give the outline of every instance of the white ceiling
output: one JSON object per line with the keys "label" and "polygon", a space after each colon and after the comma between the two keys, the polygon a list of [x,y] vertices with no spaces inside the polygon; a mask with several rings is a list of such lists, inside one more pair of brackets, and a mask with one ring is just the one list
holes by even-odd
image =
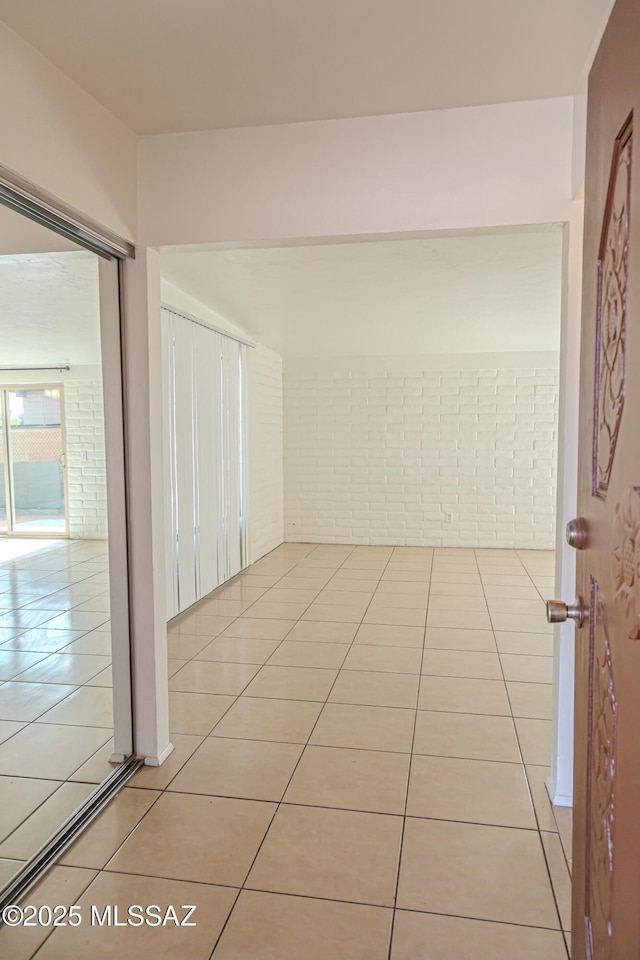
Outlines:
{"label": "white ceiling", "polygon": [[612,0],[179,0],[0,0],[0,17],[135,131],[146,134],[385,114],[571,95]]}
{"label": "white ceiling", "polygon": [[70,252],[0,255],[0,366],[30,366],[100,364],[99,303],[97,257],[90,252]]}
{"label": "white ceiling", "polygon": [[161,271],[165,278],[284,356],[391,355],[559,350],[562,238],[559,230],[549,226],[535,230],[493,234],[312,244],[298,246],[161,252]]}

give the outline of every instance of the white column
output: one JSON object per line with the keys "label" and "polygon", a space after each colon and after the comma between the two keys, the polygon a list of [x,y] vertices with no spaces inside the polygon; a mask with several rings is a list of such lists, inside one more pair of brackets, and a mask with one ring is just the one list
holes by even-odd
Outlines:
{"label": "white column", "polygon": [[150,765],[160,765],[173,749],[169,739],[167,642],[164,595],[165,579],[164,541],[164,487],[162,415],[162,364],[160,310],[160,279],[159,254],[155,250],[138,248],[138,259],[126,261],[124,268],[126,419],[127,430],[128,476],[133,644],[132,648],[135,743],[136,753]]}
{"label": "white column", "polygon": [[[563,294],[561,339],[559,420],[556,555],[556,599],[573,602],[576,588],[576,552],[565,542],[565,525],[577,515],[577,480],[578,456],[580,349],[584,200],[580,197],[572,203],[571,219],[564,230]],[[552,753],[550,776],[546,786],[553,803],[562,806],[573,806],[574,669],[575,629],[572,620],[555,626],[554,649]]]}

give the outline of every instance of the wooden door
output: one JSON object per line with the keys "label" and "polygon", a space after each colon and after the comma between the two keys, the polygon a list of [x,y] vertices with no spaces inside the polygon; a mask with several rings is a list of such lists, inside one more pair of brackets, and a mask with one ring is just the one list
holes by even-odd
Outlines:
{"label": "wooden door", "polygon": [[576,671],[573,902],[573,960],[640,960],[640,128],[640,91],[640,0],[617,0],[589,79],[581,370],[578,515],[586,519],[586,547],[578,553],[577,591],[588,610],[588,618],[576,632]]}

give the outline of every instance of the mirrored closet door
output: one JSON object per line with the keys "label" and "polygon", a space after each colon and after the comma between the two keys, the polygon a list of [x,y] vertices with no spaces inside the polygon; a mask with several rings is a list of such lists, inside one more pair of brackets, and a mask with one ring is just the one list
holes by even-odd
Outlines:
{"label": "mirrored closet door", "polygon": [[133,751],[130,662],[129,603],[118,262],[0,204],[0,887],[8,882],[91,797]]}

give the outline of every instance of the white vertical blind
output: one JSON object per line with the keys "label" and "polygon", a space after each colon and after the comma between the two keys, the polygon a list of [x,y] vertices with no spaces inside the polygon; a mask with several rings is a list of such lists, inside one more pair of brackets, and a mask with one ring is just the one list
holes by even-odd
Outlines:
{"label": "white vertical blind", "polygon": [[[197,467],[197,480],[199,512],[198,525],[200,531],[198,555],[200,596],[205,595],[222,582],[219,575],[218,546],[220,519],[220,475],[221,469],[219,415],[218,407],[219,391],[219,365],[217,361],[216,334],[192,323],[195,334],[196,354],[195,373],[196,377],[198,454]],[[202,535],[202,531],[216,531],[216,536]]]}
{"label": "white vertical blind", "polygon": [[165,465],[169,495],[166,507],[167,565],[166,574],[168,619],[183,610],[240,571],[246,559],[246,526],[243,514],[245,506],[245,414],[243,369],[245,360],[245,345],[164,307],[162,311],[165,444]]}

